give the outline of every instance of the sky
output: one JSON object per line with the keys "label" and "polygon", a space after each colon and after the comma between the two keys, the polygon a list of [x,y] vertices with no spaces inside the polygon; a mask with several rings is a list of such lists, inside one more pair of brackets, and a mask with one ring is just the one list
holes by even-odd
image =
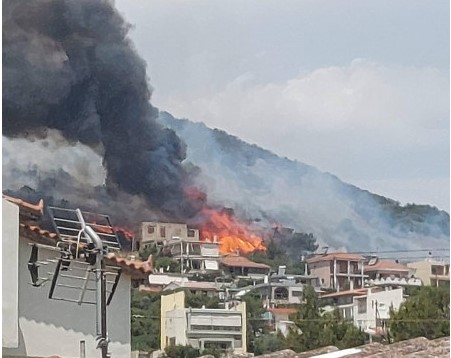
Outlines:
{"label": "sky", "polygon": [[431,204],[449,212],[450,134],[449,49],[449,0],[385,0],[372,1],[368,0],[245,0],[116,0],[116,6],[132,26],[130,34],[138,52],[147,62],[148,77],[153,88],[152,104],[179,118],[185,118],[224,130],[250,143],[254,143],[281,156],[300,161],[337,176],[344,181],[404,203]]}

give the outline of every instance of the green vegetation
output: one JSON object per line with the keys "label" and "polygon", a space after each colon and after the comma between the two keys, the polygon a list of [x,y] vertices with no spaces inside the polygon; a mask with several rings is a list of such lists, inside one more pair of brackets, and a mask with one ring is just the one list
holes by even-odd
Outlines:
{"label": "green vegetation", "polygon": [[433,339],[450,335],[450,293],[449,289],[438,287],[421,287],[412,292],[411,296],[401,305],[400,309],[396,312],[392,310],[390,313],[391,320],[390,327],[390,332],[395,341],[399,341],[422,336],[429,339]]}
{"label": "green vegetation", "polygon": [[160,343],[160,305],[161,299],[159,294],[146,293],[142,293],[132,289],[131,296],[131,342],[132,350],[152,351],[159,349]]}
{"label": "green vegetation", "polygon": [[243,301],[246,302],[247,320],[247,348],[249,352],[254,352],[256,341],[255,343],[256,338],[264,332],[266,323],[262,317],[265,311],[263,307],[261,299],[259,295],[254,292],[251,292],[243,296]]}
{"label": "green vegetation", "polygon": [[165,353],[168,358],[196,358],[200,356],[200,351],[188,345],[187,346],[179,345],[172,345],[174,346],[169,346],[165,349]]}
{"label": "green vegetation", "polygon": [[266,252],[258,251],[251,254],[248,258],[253,261],[269,265],[271,268],[276,269],[280,266],[286,266],[289,273],[294,274],[304,274],[305,269],[305,265],[301,260],[301,256],[305,256],[310,253],[315,251],[318,247],[315,237],[311,234],[303,233],[297,233],[290,229],[279,229],[275,228],[272,233],[268,243]]}
{"label": "green vegetation", "polygon": [[201,307],[210,308],[219,308],[219,303],[220,301],[218,297],[210,297],[206,295],[200,294],[194,294],[188,291],[185,291],[185,305],[186,307],[197,308],[203,308]]}
{"label": "green vegetation", "polygon": [[365,343],[365,336],[364,332],[357,328],[350,322],[344,320],[337,311],[321,314],[317,296],[311,286],[305,286],[304,293],[305,304],[300,305],[294,321],[303,334],[299,334],[293,330],[286,339],[286,346],[298,352],[310,350],[330,345],[334,345],[341,349],[357,346]]}

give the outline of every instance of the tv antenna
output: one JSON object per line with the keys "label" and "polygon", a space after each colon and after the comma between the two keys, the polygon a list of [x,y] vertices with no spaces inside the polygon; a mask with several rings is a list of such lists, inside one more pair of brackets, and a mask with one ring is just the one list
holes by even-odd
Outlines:
{"label": "tv antenna", "polygon": [[[96,334],[97,348],[101,350],[102,358],[109,358],[108,346],[107,321],[106,306],[110,304],[120,279],[121,271],[120,267],[105,265],[105,257],[109,252],[120,250],[120,245],[109,220],[108,216],[76,210],[50,207],[49,211],[56,231],[60,240],[55,247],[41,244],[33,243],[28,266],[31,276],[32,286],[41,287],[51,280],[48,298],[51,299],[76,303],[79,305],[86,304],[96,305]],[[57,257],[39,261],[38,248],[56,251],[60,254]],[[53,272],[47,272],[48,277],[39,277],[39,266],[52,264],[56,264]]]}

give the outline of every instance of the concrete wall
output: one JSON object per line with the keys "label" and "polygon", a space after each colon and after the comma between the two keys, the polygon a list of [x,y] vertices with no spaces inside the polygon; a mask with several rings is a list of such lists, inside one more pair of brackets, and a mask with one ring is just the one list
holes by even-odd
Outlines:
{"label": "concrete wall", "polygon": [[[385,320],[389,319],[389,313],[391,305],[397,311],[404,299],[403,296],[403,288],[398,288],[400,289],[378,291],[373,293],[370,289],[367,295],[354,298],[354,323],[355,325],[364,329],[369,328],[376,328],[376,312],[378,319]],[[366,313],[358,313],[358,300],[366,300]],[[377,306],[375,305],[377,300]]]}
{"label": "concrete wall", "polygon": [[185,345],[188,343],[186,334],[187,328],[187,317],[185,308],[181,308],[170,311],[166,313],[165,322],[165,332],[164,336],[165,342],[165,347],[171,344],[170,338],[175,340],[174,345]]}
{"label": "concrete wall", "polygon": [[[160,347],[163,351],[171,342],[171,337],[174,344],[189,344],[197,348],[201,348],[205,342],[229,342],[236,347],[235,353],[245,353],[247,350],[247,343],[246,303],[243,302],[228,310],[224,309],[190,309],[184,307],[185,296],[183,291],[161,297],[161,328]],[[191,325],[228,327],[241,327],[236,331],[228,331],[222,332],[217,329],[207,331],[199,330],[190,330]]]}
{"label": "concrete wall", "polygon": [[[408,267],[416,269],[415,276],[421,279],[423,285],[431,286],[431,279],[435,279],[434,274],[433,276],[431,270],[432,266],[442,266],[445,271],[445,266],[450,264],[442,262],[435,261],[431,261],[423,260],[425,261],[420,261],[406,264]],[[443,278],[443,276],[437,275],[439,280]],[[449,268],[447,276],[449,280]]]}
{"label": "concrete wall", "polygon": [[[18,284],[18,341],[15,347],[3,346],[3,356],[23,356],[44,357],[54,355],[58,355],[62,357],[79,357],[79,342],[84,339],[86,343],[86,357],[100,357],[100,350],[96,349],[96,320],[95,306],[84,304],[80,306],[75,303],[52,300],[48,298],[50,281],[40,287],[34,287],[30,284],[31,280],[27,266],[31,251],[30,241],[21,237],[19,241]],[[114,297],[107,309],[107,322],[110,341],[109,350],[113,357],[129,357],[131,352],[130,313],[130,276],[122,275]],[[39,260],[56,257],[57,253],[49,250],[39,249]],[[7,270],[3,270],[3,284],[7,281],[13,281],[10,274],[14,275],[14,266]],[[47,276],[47,271],[54,272],[54,265],[40,266],[39,276]],[[3,290],[3,302],[10,300],[12,292]],[[3,222],[8,221],[10,210],[3,210]],[[13,237],[3,236],[3,245]],[[8,260],[3,250],[2,258],[4,263]],[[10,331],[10,327],[3,327],[3,333]],[[10,316],[13,312],[7,312]]]}
{"label": "concrete wall", "polygon": [[[160,241],[169,240],[175,237],[185,238],[186,239],[199,240],[199,230],[194,230],[188,229],[187,224],[171,223],[149,222],[143,222],[140,226],[138,232],[138,238],[142,245],[154,241]],[[149,227],[154,227],[154,232],[152,233],[149,232]],[[163,228],[165,232],[165,236],[161,235]],[[189,235],[188,231],[189,231],[194,235]]]}
{"label": "concrete wall", "polygon": [[2,347],[13,348],[17,348],[19,344],[18,305],[19,276],[18,272],[19,252],[19,210],[18,206],[2,199],[2,290],[3,294],[2,307]]}
{"label": "concrete wall", "polygon": [[163,351],[167,345],[167,339],[166,341],[167,333],[166,326],[167,320],[166,318],[169,312],[173,310],[184,309],[185,305],[185,295],[183,291],[181,291],[173,294],[161,296],[161,306],[160,311],[161,315],[160,328],[160,347]]}
{"label": "concrete wall", "polygon": [[331,275],[330,262],[328,261],[319,261],[321,262],[311,263],[313,264],[308,264],[308,267],[310,271],[312,276],[318,277],[319,283],[321,287],[330,288],[332,285],[331,279]]}

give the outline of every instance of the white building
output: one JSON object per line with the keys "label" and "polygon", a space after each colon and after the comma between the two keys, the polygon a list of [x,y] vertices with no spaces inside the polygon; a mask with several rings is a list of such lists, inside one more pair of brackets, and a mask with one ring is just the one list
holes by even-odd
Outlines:
{"label": "white building", "polygon": [[[38,287],[32,287],[28,263],[32,249],[29,243],[39,243],[54,246],[57,242],[56,234],[43,230],[36,225],[35,219],[41,216],[43,208],[42,202],[38,205],[33,205],[11,197],[4,197],[2,201],[2,270],[2,288],[3,292],[2,313],[2,349],[3,357],[47,357],[53,355],[64,357],[80,357],[80,341],[85,341],[86,357],[100,357],[101,353],[96,347],[96,306],[69,302],[48,299],[51,280]],[[129,357],[131,352],[130,313],[130,290],[132,274],[143,278],[151,272],[151,267],[142,262],[110,255],[106,264],[122,267],[123,271],[110,304],[107,308],[107,319],[108,335],[110,340],[109,351],[113,357]],[[56,251],[39,248],[39,261],[56,258]],[[39,267],[39,276],[46,276],[48,272],[55,272],[51,264]]]}
{"label": "white building", "polygon": [[246,306],[245,302],[240,303],[232,307],[224,309],[189,308],[185,307],[185,293],[182,291],[173,294],[161,297],[161,329],[160,346],[162,350],[171,345],[190,345],[201,350],[211,347],[216,347],[225,351],[232,351],[235,353],[246,353]]}
{"label": "white building", "polygon": [[382,328],[383,332],[390,317],[390,307],[397,311],[404,300],[403,295],[403,289],[401,288],[390,290],[386,290],[379,288],[368,288],[366,295],[355,296],[353,299],[353,317],[354,325],[361,328],[368,333],[378,333]]}
{"label": "white building", "polygon": [[325,311],[331,311],[337,308],[342,317],[347,320],[352,321],[355,326],[361,328],[368,333],[375,333],[384,327],[389,317],[390,307],[397,311],[404,300],[402,288],[392,289],[385,289],[382,287],[372,287],[368,288],[345,291],[322,295],[321,300],[326,304]]}

